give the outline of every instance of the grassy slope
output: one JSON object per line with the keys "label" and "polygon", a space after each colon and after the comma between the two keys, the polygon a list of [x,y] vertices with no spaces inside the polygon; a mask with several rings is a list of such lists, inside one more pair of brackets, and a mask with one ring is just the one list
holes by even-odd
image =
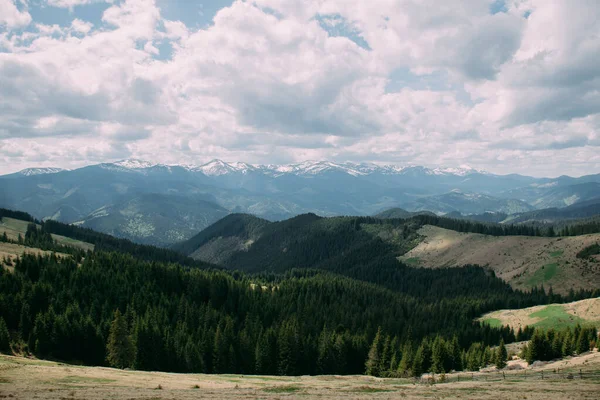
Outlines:
{"label": "grassy slope", "polygon": [[523,309],[513,310],[501,310],[488,313],[479,319],[488,323],[492,326],[508,325],[516,329],[520,326],[533,326],[545,329],[552,328],[558,329],[569,326],[574,326],[577,324],[585,325],[589,324],[600,325],[600,298],[595,298],[564,304],[555,304],[544,306],[537,306]]}
{"label": "grassy slope", "polygon": [[[7,217],[0,218],[0,235],[6,233],[8,238],[12,240],[17,240],[19,233],[24,238],[29,222]],[[95,245],[59,235],[52,234],[53,239],[59,244],[80,248],[84,250],[93,250]]]}
{"label": "grassy slope", "polygon": [[526,289],[543,284],[547,288],[551,286],[555,292],[565,294],[572,288],[576,290],[580,288],[593,289],[600,287],[600,263],[593,259],[576,258],[576,254],[583,248],[600,240],[600,234],[595,234],[561,238],[510,236],[497,237],[472,233],[463,233],[432,226],[425,226],[419,232],[423,237],[422,242],[399,259],[412,264],[417,260],[419,266],[436,268],[441,267],[474,264],[490,267],[500,277],[516,288]]}

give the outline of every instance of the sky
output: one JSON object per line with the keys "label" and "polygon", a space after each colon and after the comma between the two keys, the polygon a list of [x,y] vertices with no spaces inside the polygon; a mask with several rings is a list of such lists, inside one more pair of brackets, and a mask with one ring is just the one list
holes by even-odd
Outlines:
{"label": "sky", "polygon": [[200,164],[215,158],[265,164],[320,160],[422,165],[431,167],[468,165],[496,173],[518,173],[535,176],[582,175],[600,172],[600,0],[361,0],[256,0],[252,1],[194,0],[0,0],[0,174],[31,167],[72,167],[130,158],[170,164]]}

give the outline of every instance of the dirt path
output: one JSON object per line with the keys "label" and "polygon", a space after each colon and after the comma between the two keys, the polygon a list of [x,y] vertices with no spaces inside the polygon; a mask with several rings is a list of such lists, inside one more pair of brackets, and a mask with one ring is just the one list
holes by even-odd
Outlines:
{"label": "dirt path", "polygon": [[420,229],[419,233],[424,236],[424,240],[400,259],[419,266],[435,268],[460,266],[474,264],[490,268],[500,277],[516,288],[526,289],[543,284],[547,289],[550,285],[556,293],[566,293],[572,288],[576,290],[580,288],[589,289],[600,287],[600,262],[575,258],[576,254],[585,247],[600,241],[600,234],[585,235],[573,237],[557,238],[514,236],[497,237],[479,234],[458,232],[428,225]]}
{"label": "dirt path", "polygon": [[[534,400],[583,399],[598,399],[599,378],[592,378],[571,380],[555,378],[549,372],[545,381],[534,378],[534,370],[529,371],[529,379],[524,371],[507,371],[504,379],[499,373],[463,373],[460,382],[456,374],[446,375],[450,382],[435,385],[417,384],[411,379],[384,379],[362,376],[313,376],[291,377],[223,375],[181,374],[117,370],[108,368],[74,366],[0,355],[0,398],[23,399],[131,399],[257,399],[309,398],[330,399],[338,398],[351,399],[426,399],[502,399],[525,398]],[[600,354],[592,353],[576,365],[562,365],[562,372],[573,367],[575,372],[582,368],[585,374],[591,371],[600,372]],[[558,365],[551,363],[536,370],[554,370]]]}

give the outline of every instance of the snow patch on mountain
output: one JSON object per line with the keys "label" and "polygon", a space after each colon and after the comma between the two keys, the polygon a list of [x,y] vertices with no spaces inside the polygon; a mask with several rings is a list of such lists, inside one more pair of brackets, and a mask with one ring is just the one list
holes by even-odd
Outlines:
{"label": "snow patch on mountain", "polygon": [[52,174],[64,171],[68,171],[66,169],[53,167],[49,167],[45,168],[29,168],[19,171],[19,174],[26,176],[32,176],[46,174]]}
{"label": "snow patch on mountain", "polygon": [[152,163],[147,161],[136,159],[125,159],[127,160],[123,160],[113,163],[113,165],[129,169],[144,169],[153,167],[158,165],[160,164]]}
{"label": "snow patch on mountain", "polygon": [[[475,169],[469,166],[429,168],[421,166],[409,165],[404,166],[396,165],[380,165],[369,163],[339,163],[328,161],[307,161],[282,165],[272,164],[263,165],[240,162],[227,162],[217,159],[213,159],[207,163],[199,165],[171,165],[186,169],[193,172],[200,172],[208,176],[220,176],[235,173],[247,174],[254,172],[276,177],[288,174],[300,176],[313,176],[329,172],[340,172],[355,176],[365,176],[373,174],[397,175],[397,174],[418,176],[423,175],[453,175],[462,177],[476,173],[488,174],[487,172]],[[171,166],[154,163],[136,159],[128,159],[109,164],[101,164],[102,168],[131,170],[141,172],[150,168],[170,168]]]}

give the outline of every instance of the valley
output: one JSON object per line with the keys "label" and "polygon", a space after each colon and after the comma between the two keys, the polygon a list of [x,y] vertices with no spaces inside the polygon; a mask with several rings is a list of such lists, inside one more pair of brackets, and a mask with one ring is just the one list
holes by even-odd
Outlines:
{"label": "valley", "polygon": [[[496,241],[531,239],[515,246],[544,250],[550,258],[566,262],[573,257],[595,263],[594,235],[559,238],[510,236],[513,231],[503,230],[505,237],[468,233],[485,229],[496,232],[498,228],[426,214],[409,215],[406,219],[363,217],[321,217],[310,213],[274,223],[248,214],[230,214],[170,250],[138,244],[80,227],[52,221],[36,221],[28,214],[2,209],[0,226],[7,235],[0,247],[7,254],[0,264],[0,287],[6,288],[0,298],[0,352],[26,357],[0,356],[0,390],[17,398],[183,398],[225,398],[297,396],[338,397],[342,391],[352,398],[386,398],[397,395],[416,399],[433,397],[460,398],[467,393],[509,399],[515,387],[522,386],[532,398],[543,398],[549,384],[560,397],[593,398],[600,361],[595,346],[597,313],[597,287],[586,287],[592,276],[569,281],[578,291],[519,291],[481,266],[465,265],[458,268],[427,267],[411,252],[434,243],[433,250],[450,249],[459,253],[470,246],[498,248]],[[532,323],[540,328],[573,326],[579,341],[556,356],[563,359],[546,364],[555,355],[527,352],[527,360],[512,360],[498,350],[505,342],[512,353],[541,334],[532,328],[517,333],[518,323]],[[538,387],[536,375],[559,367],[563,371]],[[578,385],[566,378],[579,370],[586,370]],[[459,232],[427,224],[456,227]],[[545,360],[541,368],[532,360]]]}

